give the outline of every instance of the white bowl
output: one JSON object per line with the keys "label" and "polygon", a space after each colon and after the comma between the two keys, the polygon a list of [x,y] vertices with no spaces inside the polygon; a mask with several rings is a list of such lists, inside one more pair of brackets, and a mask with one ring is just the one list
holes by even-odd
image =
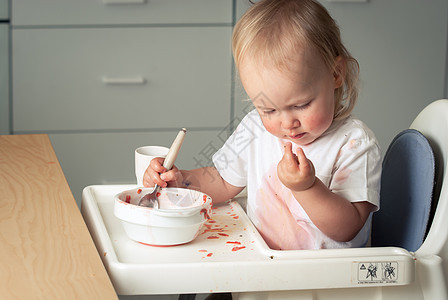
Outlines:
{"label": "white bowl", "polygon": [[153,188],[135,188],[120,193],[115,196],[114,211],[115,216],[121,220],[125,231],[129,238],[144,244],[162,246],[177,245],[187,243],[193,240],[200,232],[201,227],[208,218],[211,212],[211,198],[207,195],[198,191],[188,189],[176,188],[161,188],[158,195],[159,209],[138,206],[139,199],[148,193],[152,192]]}

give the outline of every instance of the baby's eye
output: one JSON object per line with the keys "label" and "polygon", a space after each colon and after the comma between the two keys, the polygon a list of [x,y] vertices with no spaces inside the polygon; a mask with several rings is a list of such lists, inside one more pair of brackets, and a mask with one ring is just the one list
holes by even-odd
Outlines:
{"label": "baby's eye", "polygon": [[298,105],[294,106],[294,109],[301,110],[305,109],[310,106],[311,102],[310,100],[309,102],[306,102],[308,103],[302,105]]}
{"label": "baby's eye", "polygon": [[274,109],[270,110],[263,110],[263,113],[267,115],[275,113],[277,111]]}

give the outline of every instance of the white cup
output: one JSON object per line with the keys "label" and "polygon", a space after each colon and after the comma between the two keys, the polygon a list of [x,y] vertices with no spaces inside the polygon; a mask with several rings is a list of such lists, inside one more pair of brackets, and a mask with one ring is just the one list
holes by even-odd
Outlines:
{"label": "white cup", "polygon": [[143,186],[143,177],[145,172],[149,165],[151,160],[156,157],[166,157],[169,150],[169,148],[161,146],[145,146],[135,149],[135,172],[137,180],[137,186]]}

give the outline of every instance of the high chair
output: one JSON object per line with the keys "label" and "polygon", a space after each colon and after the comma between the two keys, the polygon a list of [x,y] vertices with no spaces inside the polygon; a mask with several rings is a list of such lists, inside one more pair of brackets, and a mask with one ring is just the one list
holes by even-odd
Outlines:
{"label": "high chair", "polygon": [[[326,250],[335,260],[345,260],[348,253],[352,253],[354,257],[366,254],[358,270],[358,278],[354,277],[354,285],[350,288],[327,282],[327,286],[312,290],[305,287],[301,290],[289,291],[276,291],[252,293],[240,293],[238,299],[363,299],[405,299],[409,300],[426,299],[448,299],[447,289],[448,279],[448,178],[446,174],[448,167],[448,100],[442,99],[429,104],[415,119],[409,129],[401,133],[393,140],[384,158],[382,179],[381,210],[374,215],[372,229],[372,247],[363,249]],[[412,259],[412,263],[402,265],[413,270],[407,275],[413,278],[403,284],[387,283],[387,279],[395,276],[400,265],[394,262],[395,258],[389,257],[396,251],[407,252]],[[376,285],[373,274],[382,268],[382,274],[376,273],[376,280],[382,276],[385,281],[380,285]],[[371,279],[371,284],[366,281],[359,281],[364,274]],[[403,172],[413,172],[408,176],[403,176]],[[336,268],[338,264],[330,265],[327,268]],[[352,264],[359,258],[353,258]],[[352,279],[355,271],[352,267]],[[396,191],[392,190],[396,184]],[[409,190],[402,190],[405,186]],[[362,271],[364,265],[366,271]]]}
{"label": "high chair", "polygon": [[[182,294],[234,292],[234,299],[244,300],[259,299],[296,299],[331,300],[335,299],[410,300],[434,300],[447,299],[448,269],[448,175],[448,100],[439,100],[429,104],[416,118],[409,129],[397,137],[385,159],[395,163],[395,149],[408,150],[404,163],[412,168],[417,174],[428,169],[422,161],[431,162],[431,158],[412,157],[414,146],[407,146],[407,135],[418,135],[421,147],[433,150],[435,170],[436,185],[433,193],[431,171],[408,185],[408,189],[400,190],[398,183],[393,196],[386,197],[387,188],[394,190],[394,183],[384,190],[382,196],[389,203],[382,203],[380,212],[373,220],[372,247],[345,249],[302,250],[280,251],[269,249],[236,200],[216,208],[211,215],[213,223],[208,224],[209,230],[200,235],[191,243],[173,247],[149,247],[130,240],[113,214],[113,198],[115,194],[134,186],[92,186],[84,188],[81,211],[100,255],[118,294],[122,295],[161,294]],[[393,212],[411,212],[412,218],[402,217],[388,217],[389,209]],[[425,198],[426,204],[430,202],[432,193],[433,210],[429,203],[414,209],[414,204],[420,205],[420,197]],[[414,189],[424,180],[423,196],[414,196],[423,189]],[[403,175],[391,173],[387,176],[394,180]],[[384,187],[390,181],[384,173]],[[411,232],[407,229],[416,224],[420,225]],[[430,147],[424,142],[423,136],[429,141]],[[397,226],[409,220],[407,226]],[[393,201],[399,205],[387,205]],[[429,214],[432,210],[433,214],[432,221]]]}

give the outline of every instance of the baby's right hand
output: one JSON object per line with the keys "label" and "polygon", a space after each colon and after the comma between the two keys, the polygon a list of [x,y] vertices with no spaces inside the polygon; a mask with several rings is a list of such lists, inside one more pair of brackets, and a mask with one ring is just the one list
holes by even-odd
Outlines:
{"label": "baby's right hand", "polygon": [[305,155],[302,148],[298,147],[296,155],[292,151],[292,143],[287,143],[285,147],[285,151],[283,156],[277,167],[277,173],[280,180],[285,186],[294,191],[303,191],[308,189],[314,184],[315,180],[315,171],[314,167],[312,163]]}
{"label": "baby's right hand", "polygon": [[178,180],[182,181],[181,178],[182,176],[180,172],[174,165],[171,170],[167,171],[167,169],[163,166],[164,158],[157,157],[152,159],[143,177],[143,186],[147,187],[151,187],[156,184],[161,187],[166,187],[169,185],[175,185]]}

